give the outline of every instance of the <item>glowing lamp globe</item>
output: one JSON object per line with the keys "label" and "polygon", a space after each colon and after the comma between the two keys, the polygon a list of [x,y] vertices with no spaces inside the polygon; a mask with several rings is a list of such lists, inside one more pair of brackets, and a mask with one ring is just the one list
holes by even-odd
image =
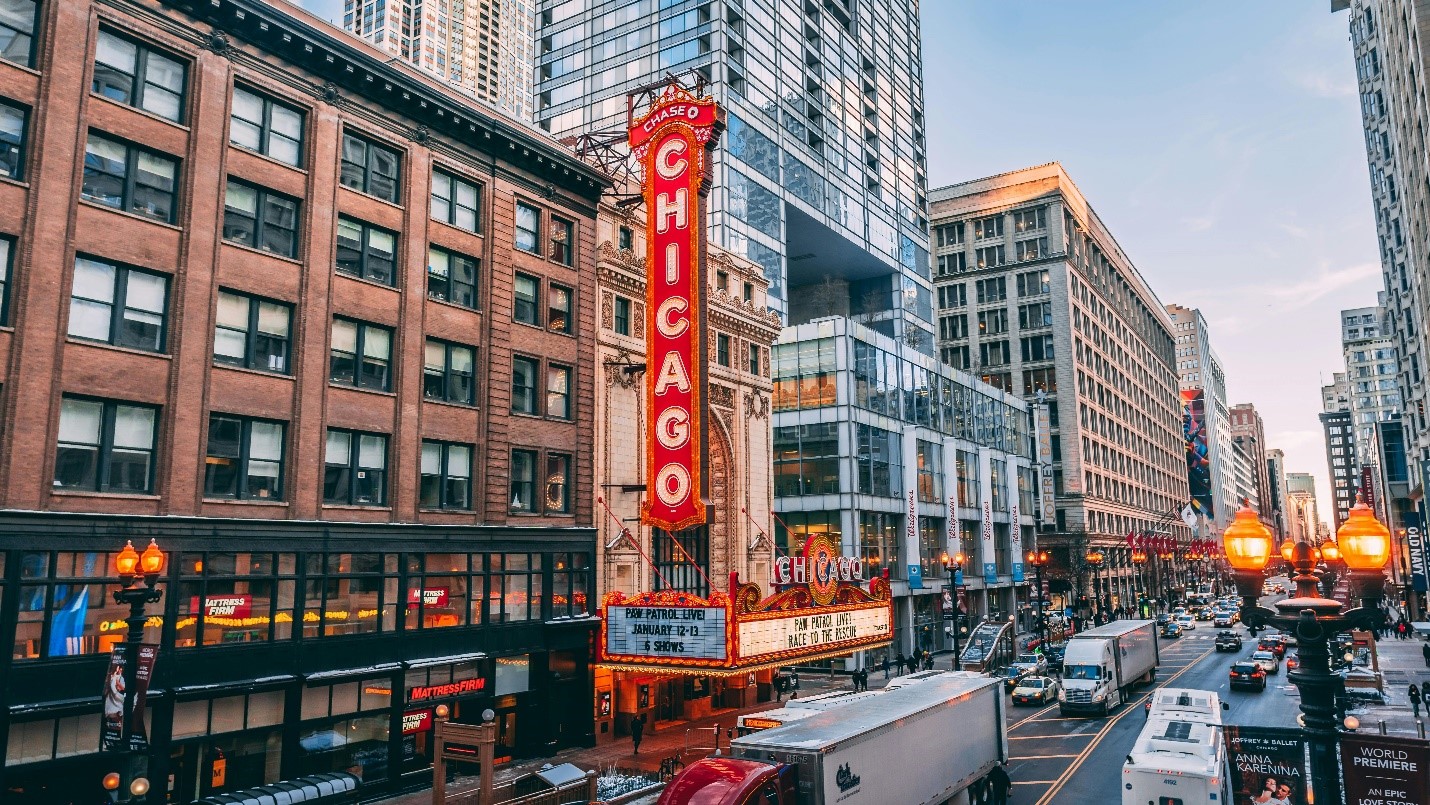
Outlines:
{"label": "glowing lamp globe", "polygon": [[1339,547],[1335,542],[1327,541],[1320,548],[1322,558],[1327,562],[1333,562],[1338,561],[1341,557]]}
{"label": "glowing lamp globe", "polygon": [[1264,569],[1270,557],[1273,540],[1271,532],[1259,519],[1256,513],[1248,506],[1245,505],[1237,512],[1233,521],[1223,532],[1223,545],[1227,560],[1236,571],[1260,571]]}
{"label": "glowing lamp globe", "polygon": [[136,575],[136,569],[140,560],[140,556],[133,546],[131,541],[126,541],[126,545],[116,557],[115,561],[117,574],[122,577],[131,577]]}
{"label": "glowing lamp globe", "polygon": [[155,540],[151,538],[151,542],[140,556],[140,565],[145,575],[157,575],[161,573],[167,560],[164,552],[160,549]]}
{"label": "glowing lamp globe", "polygon": [[1378,521],[1369,506],[1359,499],[1357,504],[1351,508],[1345,521],[1337,533],[1340,556],[1349,569],[1359,571],[1377,571],[1382,569],[1388,561],[1390,550],[1390,534],[1388,528]]}

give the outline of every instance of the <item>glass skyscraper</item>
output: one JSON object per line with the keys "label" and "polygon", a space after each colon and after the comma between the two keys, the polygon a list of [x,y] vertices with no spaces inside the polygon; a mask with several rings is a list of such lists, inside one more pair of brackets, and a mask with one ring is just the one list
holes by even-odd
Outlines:
{"label": "glass skyscraper", "polygon": [[771,282],[769,303],[790,325],[829,315],[844,315],[932,355],[932,286],[929,272],[921,46],[917,0],[541,0],[537,22],[536,120],[556,137],[624,128],[627,92],[673,73],[688,80],[699,73],[728,116],[711,177],[710,234],[712,242],[760,263]]}

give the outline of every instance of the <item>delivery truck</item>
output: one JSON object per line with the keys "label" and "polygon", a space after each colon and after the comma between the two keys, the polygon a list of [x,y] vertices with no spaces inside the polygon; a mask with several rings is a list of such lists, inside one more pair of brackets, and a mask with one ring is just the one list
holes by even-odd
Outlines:
{"label": "delivery truck", "polygon": [[1060,713],[1064,716],[1076,714],[1105,716],[1123,702],[1134,685],[1154,681],[1159,656],[1154,620],[1120,620],[1073,635],[1068,641],[1063,659],[1062,686],[1058,696]]}
{"label": "delivery truck", "polygon": [[728,756],[707,758],[690,764],[667,785],[657,805],[931,805],[968,803],[967,788],[1007,758],[1004,701],[998,679],[962,673],[949,673],[870,698],[814,713],[793,723],[744,735],[731,742]]}
{"label": "delivery truck", "polygon": [[850,703],[864,700],[882,695],[883,691],[856,692],[843,690],[802,699],[791,700],[782,708],[740,715],[737,719],[735,735],[743,736],[760,730],[773,728],[805,718],[817,712],[843,706]]}
{"label": "delivery truck", "polygon": [[1231,803],[1228,779],[1226,749],[1222,728],[1222,711],[1227,708],[1214,691],[1165,687],[1154,694],[1147,722],[1127,756],[1122,772],[1122,805],[1141,805],[1160,802],[1203,803]]}

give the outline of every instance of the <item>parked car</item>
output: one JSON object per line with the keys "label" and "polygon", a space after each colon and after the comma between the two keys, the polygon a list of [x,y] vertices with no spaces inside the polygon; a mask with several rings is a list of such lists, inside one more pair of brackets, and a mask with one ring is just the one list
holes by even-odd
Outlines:
{"label": "parked car", "polygon": [[1189,614],[1185,614],[1177,617],[1177,624],[1185,631],[1195,630],[1196,628],[1195,617]]}
{"label": "parked car", "polygon": [[1182,637],[1182,630],[1178,623],[1170,621],[1162,625],[1159,633],[1161,637],[1171,639]]}
{"label": "parked car", "polygon": [[1215,650],[1219,652],[1224,651],[1239,651],[1242,647],[1242,638],[1236,633],[1229,630],[1224,630],[1217,634],[1215,640]]}
{"label": "parked car", "polygon": [[1038,653],[1024,653],[1018,655],[1013,664],[1014,666],[1022,669],[1027,673],[1033,675],[1042,675],[1047,673],[1047,662],[1043,655]]}
{"label": "parked car", "polygon": [[1270,651],[1262,650],[1256,650],[1251,656],[1251,661],[1270,674],[1275,674],[1279,672],[1280,661],[1276,654]]}
{"label": "parked car", "polygon": [[1258,641],[1258,649],[1260,650],[1273,652],[1277,658],[1283,656],[1287,648],[1278,635],[1272,634],[1267,634],[1260,637]]}
{"label": "parked car", "polygon": [[1021,680],[1012,692],[1012,700],[1014,705],[1027,704],[1043,704],[1056,701],[1058,692],[1061,686],[1059,680],[1043,675],[1028,675]]}
{"label": "parked car", "polygon": [[1245,687],[1265,691],[1267,676],[1265,669],[1260,665],[1254,662],[1236,662],[1231,665],[1229,672],[1229,684],[1232,689]]}
{"label": "parked car", "polygon": [[1025,677],[1029,676],[1028,672],[1016,666],[1008,666],[1000,675],[1003,680],[1005,691],[1012,692],[1021,682]]}

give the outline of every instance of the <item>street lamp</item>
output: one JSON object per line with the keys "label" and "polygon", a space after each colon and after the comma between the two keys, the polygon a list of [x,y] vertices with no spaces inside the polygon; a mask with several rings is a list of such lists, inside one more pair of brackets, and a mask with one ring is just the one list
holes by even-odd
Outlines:
{"label": "street lamp", "polygon": [[1135,578],[1138,589],[1139,607],[1138,617],[1145,617],[1145,612],[1142,606],[1147,597],[1147,584],[1144,576],[1145,566],[1148,560],[1148,555],[1142,548],[1135,548],[1130,557],[1135,569]]}
{"label": "street lamp", "polygon": [[1042,569],[1050,560],[1050,556],[1047,551],[1034,550],[1027,553],[1027,563],[1033,566],[1035,570],[1035,581],[1038,592],[1038,606],[1037,619],[1042,644],[1046,645],[1048,641],[1046,618],[1046,603],[1042,577]]}
{"label": "street lamp", "polygon": [[144,753],[135,751],[131,739],[133,728],[133,711],[140,649],[142,645],[146,605],[160,601],[163,593],[156,586],[166,563],[166,556],[153,538],[141,555],[129,540],[115,559],[116,573],[123,586],[113,592],[115,603],[129,607],[123,669],[124,693],[120,738],[123,751],[126,755],[125,773],[108,773],[103,780],[105,789],[111,791],[118,802],[144,802],[151,785],[145,776],[147,763]]}
{"label": "street lamp", "polygon": [[1390,533],[1359,496],[1338,534],[1338,552],[1355,579],[1362,606],[1344,613],[1339,602],[1319,597],[1314,569],[1317,556],[1313,546],[1305,542],[1292,543],[1289,560],[1295,572],[1296,595],[1275,604],[1276,612],[1256,604],[1274,540],[1251,507],[1243,505],[1224,534],[1225,553],[1235,572],[1243,619],[1252,634],[1269,625],[1296,634],[1300,664],[1287,675],[1301,693],[1301,723],[1307,735],[1313,784],[1317,799],[1332,803],[1342,802],[1336,759],[1339,720],[1336,715],[1335,698],[1343,682],[1330,668],[1330,640],[1336,633],[1357,628],[1373,628],[1381,622],[1380,601],[1384,584],[1383,570],[1389,555]]}
{"label": "street lamp", "polygon": [[1098,612],[1102,610],[1102,599],[1101,580],[1099,574],[1099,569],[1105,561],[1105,557],[1101,550],[1095,547],[1087,551],[1084,558],[1087,564],[1093,568],[1093,576],[1094,606],[1093,610],[1094,620]]}
{"label": "street lamp", "polygon": [[958,607],[958,576],[961,572],[966,559],[962,553],[956,553],[951,557],[945,552],[942,556],[942,564],[949,578],[949,585],[951,593],[952,608],[953,670],[958,670],[961,662],[959,651],[959,639],[960,631],[964,628],[960,619]]}

